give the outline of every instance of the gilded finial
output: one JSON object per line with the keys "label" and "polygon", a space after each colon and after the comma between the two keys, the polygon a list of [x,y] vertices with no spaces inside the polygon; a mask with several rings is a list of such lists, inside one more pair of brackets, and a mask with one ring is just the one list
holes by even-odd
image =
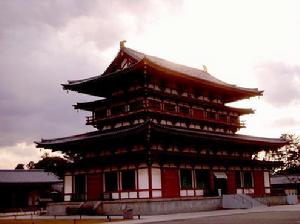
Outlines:
{"label": "gilded finial", "polygon": [[120,41],[120,47],[121,49],[125,47],[126,40],[122,40],[124,41]]}

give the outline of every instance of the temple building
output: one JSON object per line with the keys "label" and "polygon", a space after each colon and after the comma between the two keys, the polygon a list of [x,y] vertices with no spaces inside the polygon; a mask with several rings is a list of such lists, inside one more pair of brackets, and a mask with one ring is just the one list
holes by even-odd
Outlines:
{"label": "temple building", "polygon": [[246,125],[240,120],[240,116],[253,113],[252,109],[239,108],[228,106],[228,103],[263,95],[263,91],[257,89],[240,87],[226,83],[214,77],[206,71],[181,65],[128,48],[121,42],[119,52],[102,75],[81,80],[71,81],[63,85],[63,89],[99,97],[97,101],[77,103],[74,108],[91,112],[91,116],[87,117],[86,124],[95,127],[95,131],[67,137],[38,141],[37,147],[76,155],[78,159],[65,171],[64,184],[64,201],[112,200],[125,199],[181,198],[202,197],[242,193],[254,196],[270,195],[270,170],[277,165],[275,162],[259,160],[255,156],[259,151],[279,148],[287,143],[279,138],[266,138],[237,134],[235,133]]}

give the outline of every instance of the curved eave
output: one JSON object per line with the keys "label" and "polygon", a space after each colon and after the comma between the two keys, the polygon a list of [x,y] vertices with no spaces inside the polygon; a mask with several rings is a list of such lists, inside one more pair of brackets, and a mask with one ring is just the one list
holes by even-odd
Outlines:
{"label": "curved eave", "polygon": [[165,126],[157,124],[153,124],[153,128],[160,133],[175,136],[181,136],[187,138],[200,140],[208,140],[212,142],[216,142],[235,145],[241,145],[246,146],[253,147],[254,150],[260,150],[263,148],[279,148],[289,143],[279,138],[266,138],[243,135],[234,134],[234,135],[223,134],[219,134],[206,132],[196,131],[188,129],[182,128],[177,128]]}
{"label": "curved eave", "polygon": [[146,123],[116,130],[109,130],[106,132],[100,132],[98,131],[85,133],[83,134],[66,137],[61,138],[49,139],[42,139],[38,143],[38,141],[34,142],[37,148],[51,149],[54,151],[65,151],[72,150],[77,147],[85,148],[89,145],[93,145],[95,143],[106,141],[111,141],[116,138],[120,139],[121,138],[126,138],[133,135],[140,133],[144,131],[146,127]]}
{"label": "curved eave", "polygon": [[60,84],[62,85],[64,90],[68,90],[75,91],[79,93],[82,93],[97,96],[105,96],[105,87],[109,87],[107,85],[107,81],[116,78],[120,76],[126,75],[132,72],[141,68],[142,68],[143,64],[140,62],[138,62],[125,69],[116,71],[116,72],[111,73],[108,75],[101,75],[92,77],[87,79],[70,81],[69,80],[67,84]]}
{"label": "curved eave", "polygon": [[[244,99],[257,96],[261,96],[263,95],[263,91],[256,88],[247,88],[241,87],[234,85],[228,84],[224,82],[220,81],[217,82],[208,80],[202,79],[196,76],[192,76],[185,73],[174,70],[167,68],[155,63],[147,58],[145,58],[146,64],[151,67],[157,70],[157,71],[161,71],[171,75],[178,76],[176,77],[196,82],[209,88],[217,89],[220,92],[225,93],[233,97],[228,97],[228,98],[225,102],[227,103],[242,99]],[[207,73],[207,75],[211,75]]]}
{"label": "curved eave", "polygon": [[253,114],[254,114],[255,111],[253,109],[249,108],[241,108],[231,107],[227,106],[228,109],[229,107],[230,111],[235,112],[236,112],[240,115]]}
{"label": "curved eave", "polygon": [[97,101],[86,102],[80,103],[75,104],[77,105],[73,105],[74,109],[78,109],[88,111],[94,111],[95,109],[95,105],[99,105],[97,104],[101,102],[102,103],[105,101],[101,100],[95,100]]}
{"label": "curved eave", "polygon": [[151,133],[158,133],[160,138],[164,136],[170,136],[177,139],[186,140],[190,139],[191,142],[200,141],[198,142],[205,141],[214,144],[220,144],[240,146],[248,147],[254,151],[259,151],[263,149],[274,149],[279,148],[287,144],[288,142],[281,139],[256,137],[245,135],[234,135],[211,133],[207,132],[195,131],[190,129],[165,126],[146,121],[145,123],[125,128],[114,130],[109,130],[106,132],[101,132],[97,131],[63,138],[49,139],[47,140],[43,139],[39,142],[35,142],[37,148],[42,148],[51,149],[54,151],[63,151],[74,150],[74,148],[86,148],[90,145],[94,145],[100,142],[115,142],[116,139],[120,140],[121,138],[125,139],[145,131],[147,127],[151,128]]}

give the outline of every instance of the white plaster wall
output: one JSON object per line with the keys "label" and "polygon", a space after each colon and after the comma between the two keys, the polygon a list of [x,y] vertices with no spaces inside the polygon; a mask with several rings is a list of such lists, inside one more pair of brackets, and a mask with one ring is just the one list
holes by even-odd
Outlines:
{"label": "white plaster wall", "polygon": [[271,193],[270,190],[270,188],[265,188],[265,193],[267,194]]}
{"label": "white plaster wall", "polygon": [[242,194],[243,193],[243,189],[237,189],[237,194]]}
{"label": "white plaster wall", "polygon": [[196,196],[200,196],[204,195],[204,194],[203,190],[196,190],[195,192]]}
{"label": "white plaster wall", "polygon": [[65,176],[64,179],[64,193],[67,194],[72,193],[72,176]]}
{"label": "white plaster wall", "polygon": [[149,189],[149,180],[148,169],[146,168],[142,168],[144,169],[138,169],[138,183],[139,181],[138,185],[139,189]]}
{"label": "white plaster wall", "polygon": [[264,172],[264,186],[266,187],[270,187],[270,181],[269,176],[269,172]]}
{"label": "white plaster wall", "polygon": [[149,198],[149,191],[141,191],[143,192],[139,192],[139,198]]}
{"label": "white plaster wall", "polygon": [[162,197],[162,195],[161,190],[153,190],[152,193],[152,197],[155,198]]}
{"label": "white plaster wall", "polygon": [[158,168],[152,168],[152,189],[161,189],[161,170]]}
{"label": "white plaster wall", "polygon": [[244,193],[247,194],[253,194],[254,193],[254,189],[252,188],[247,188],[249,189],[244,189]]}
{"label": "white plaster wall", "polygon": [[188,190],[187,193],[188,196],[194,196],[194,190]]}
{"label": "white plaster wall", "polygon": [[129,198],[129,193],[127,192],[122,192],[121,195],[121,199],[124,199]]}
{"label": "white plaster wall", "polygon": [[[72,192],[72,176],[64,176],[64,194],[71,194]],[[71,195],[65,195],[64,197],[64,201],[70,201],[71,199]]]}
{"label": "white plaster wall", "polygon": [[180,190],[180,196],[187,196],[187,190]]}
{"label": "white plaster wall", "polygon": [[112,193],[112,199],[119,199],[119,193]]}
{"label": "white plaster wall", "polygon": [[137,198],[137,192],[129,192],[129,198]]}
{"label": "white plaster wall", "polygon": [[64,201],[71,201],[71,195],[65,195],[64,197]]}

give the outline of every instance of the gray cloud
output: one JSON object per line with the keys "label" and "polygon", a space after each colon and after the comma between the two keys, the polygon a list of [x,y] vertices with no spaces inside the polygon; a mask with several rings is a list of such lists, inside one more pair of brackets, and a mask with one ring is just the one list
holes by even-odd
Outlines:
{"label": "gray cloud", "polygon": [[265,90],[264,95],[264,99],[274,106],[284,106],[298,101],[300,96],[300,66],[295,66],[283,63],[277,63],[273,62],[269,63],[260,64],[257,69],[258,69],[258,85]]}
{"label": "gray cloud", "polygon": [[68,80],[85,78],[101,73],[109,63],[106,57],[101,56],[102,52],[118,45],[118,41],[128,37],[139,34],[147,23],[158,21],[158,17],[163,15],[162,11],[154,13],[154,10],[166,7],[177,8],[172,6],[176,2],[172,1],[167,2],[130,0],[120,1],[83,1],[79,0],[65,1],[14,0],[0,1],[0,110],[0,147],[14,145],[20,142],[31,144],[34,140],[38,140],[42,137],[47,138],[65,136],[91,130],[91,128],[85,126],[85,113],[74,111],[71,105],[76,102],[85,101],[91,98],[72,93],[68,95],[62,89],[60,85]]}

